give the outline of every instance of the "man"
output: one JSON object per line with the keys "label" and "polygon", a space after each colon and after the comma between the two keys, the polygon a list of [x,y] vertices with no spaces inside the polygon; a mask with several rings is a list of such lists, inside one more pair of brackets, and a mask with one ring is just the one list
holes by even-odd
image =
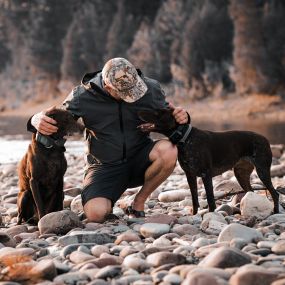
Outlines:
{"label": "man", "polygon": [[[162,108],[169,107],[159,83],[152,79],[143,76],[140,70],[136,70],[130,62],[123,58],[113,58],[106,63],[102,71],[84,75],[81,86],[76,86],[63,103],[63,108],[72,113],[75,119],[82,118],[87,131],[86,137],[89,149],[87,155],[88,167],[84,178],[82,196],[84,211],[89,221],[102,222],[111,211],[114,204],[126,189],[143,185],[141,189],[137,194],[132,204],[128,209],[128,213],[136,217],[144,216],[144,204],[149,195],[171,174],[175,166],[177,157],[177,148],[167,140],[161,140],[157,142],[153,142],[148,135],[140,131],[137,126],[142,123],[136,113],[140,110]],[[42,135],[49,135],[57,131],[56,121],[46,115],[49,110],[33,115],[31,123]],[[184,124],[188,122],[188,114],[183,108],[174,108],[173,114],[178,124]]]}

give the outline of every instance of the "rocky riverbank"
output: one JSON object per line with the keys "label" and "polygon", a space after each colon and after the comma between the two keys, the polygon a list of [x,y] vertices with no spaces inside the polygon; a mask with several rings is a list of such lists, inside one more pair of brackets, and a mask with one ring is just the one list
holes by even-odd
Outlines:
{"label": "rocky riverbank", "polygon": [[[240,201],[240,195],[230,195],[241,190],[231,170],[213,179],[216,201],[218,207],[214,213],[208,213],[205,191],[202,182],[198,179],[200,205],[202,209],[195,216],[191,215],[191,198],[186,178],[181,168],[177,166],[174,172],[151,196],[146,205],[146,219],[128,219],[123,210],[132,200],[139,188],[131,189],[125,192],[112,211],[119,219],[112,217],[103,224],[89,223],[84,219],[80,196],[82,179],[84,171],[84,162],[81,156],[67,153],[69,167],[65,177],[64,211],[49,214],[42,218],[38,226],[16,225],[17,208],[16,203],[18,189],[17,184],[16,163],[0,165],[1,220],[0,241],[0,285],[35,284],[47,285],[54,284],[125,285],[129,284],[140,285],[158,284],[165,285],[254,285],[285,285],[285,209],[280,205],[280,214],[271,215],[273,205],[270,197],[265,191],[261,182],[254,172],[251,177],[253,187],[259,190],[246,194]],[[283,145],[272,146],[274,157],[271,172],[274,187],[285,187],[285,153]],[[280,195],[280,202],[284,207],[285,195]]]}

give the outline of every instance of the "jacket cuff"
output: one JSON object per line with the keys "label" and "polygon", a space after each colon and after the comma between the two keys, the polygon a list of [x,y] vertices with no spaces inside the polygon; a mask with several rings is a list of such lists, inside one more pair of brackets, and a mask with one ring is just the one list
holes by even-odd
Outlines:
{"label": "jacket cuff", "polygon": [[190,124],[191,122],[191,118],[188,112],[186,112],[188,117],[187,124]]}
{"label": "jacket cuff", "polygon": [[38,132],[37,131],[35,127],[31,124],[31,120],[33,116],[31,117],[30,117],[27,123],[27,131],[34,133]]}

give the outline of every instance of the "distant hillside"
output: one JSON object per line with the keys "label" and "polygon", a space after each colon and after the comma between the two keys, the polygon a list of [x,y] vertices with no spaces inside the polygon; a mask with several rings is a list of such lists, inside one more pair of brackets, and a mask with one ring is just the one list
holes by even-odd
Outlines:
{"label": "distant hillside", "polygon": [[24,102],[31,100],[42,102],[69,92],[74,85],[79,83],[84,73],[101,69],[105,61],[112,57],[122,56],[127,58],[143,71],[147,76],[151,76],[170,86],[173,94],[178,98],[190,100],[213,96],[220,97],[231,92],[246,94],[250,93],[283,94],[285,79],[285,1],[279,0],[164,0],[107,0],[68,0],[64,1],[52,0],[0,0],[0,109],[16,108]]}

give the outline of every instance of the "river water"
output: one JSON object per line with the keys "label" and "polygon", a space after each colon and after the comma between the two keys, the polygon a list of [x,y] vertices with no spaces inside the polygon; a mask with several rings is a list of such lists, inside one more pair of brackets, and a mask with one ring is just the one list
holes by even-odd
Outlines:
{"label": "river water", "polygon": [[[26,131],[26,123],[28,118],[10,117],[0,117],[0,164],[9,163],[19,161],[26,151],[32,135]],[[274,123],[258,120],[260,121],[252,121],[248,120],[242,122],[238,121],[230,124],[220,123],[221,124],[210,122],[192,122],[194,126],[204,129],[215,131],[221,131],[234,129],[255,131],[267,137],[271,144],[285,144],[285,123],[281,122]],[[66,147],[68,152],[76,154],[84,154],[84,142],[81,140],[73,140],[66,143]]]}

